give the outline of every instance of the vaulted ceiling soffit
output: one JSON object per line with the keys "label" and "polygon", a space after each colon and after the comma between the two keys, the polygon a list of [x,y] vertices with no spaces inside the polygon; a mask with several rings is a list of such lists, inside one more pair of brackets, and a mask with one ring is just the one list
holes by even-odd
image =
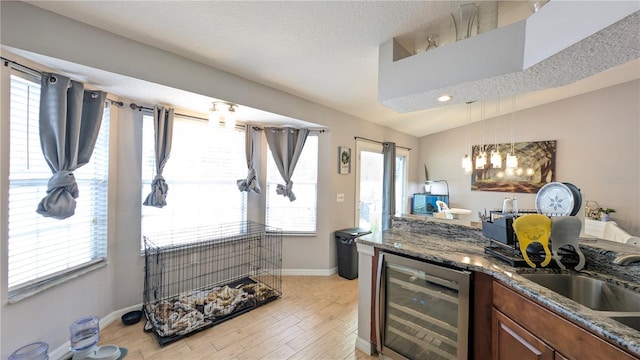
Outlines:
{"label": "vaulted ceiling soffit", "polygon": [[[494,99],[543,89],[563,86],[636,59],[640,58],[640,1],[552,1],[524,20],[420,53],[413,54],[392,38],[379,47],[379,72],[378,99],[380,103],[396,111],[403,113],[486,99]],[[444,104],[436,99],[444,94],[450,95],[452,99]]]}

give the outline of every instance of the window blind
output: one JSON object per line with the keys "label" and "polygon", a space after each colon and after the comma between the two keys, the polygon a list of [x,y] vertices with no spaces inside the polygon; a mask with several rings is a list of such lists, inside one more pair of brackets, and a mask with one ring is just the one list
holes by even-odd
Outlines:
{"label": "window blind", "polygon": [[[237,187],[236,180],[246,178],[245,139],[243,132],[212,127],[205,121],[175,116],[171,153],[163,171],[163,175],[169,187],[166,206],[162,208],[142,206],[142,235],[148,237],[158,246],[173,245],[211,239],[216,228],[221,225],[246,221],[246,192],[240,192]],[[149,192],[151,182],[155,175],[155,164],[153,126],[153,114],[144,114],[143,119],[142,202]],[[142,237],[141,249],[145,248]]]}
{"label": "window blind", "polygon": [[318,157],[318,136],[310,134],[307,139],[293,174],[292,180],[294,184],[292,190],[296,197],[295,201],[291,202],[288,198],[276,193],[276,185],[285,183],[278,170],[270,150],[267,157],[266,221],[266,225],[281,229],[286,233],[292,233],[311,234],[316,232],[317,206],[317,179]]}
{"label": "window blind", "polygon": [[106,258],[107,240],[107,198],[108,184],[109,106],[105,109],[98,139],[90,163],[74,171],[80,194],[74,216],[63,220],[43,217],[35,212],[39,202],[46,194],[48,180],[52,174],[42,154],[39,137],[39,118],[40,78],[15,71],[10,78],[10,140],[8,240],[8,282],[10,299],[67,276],[71,273]]}

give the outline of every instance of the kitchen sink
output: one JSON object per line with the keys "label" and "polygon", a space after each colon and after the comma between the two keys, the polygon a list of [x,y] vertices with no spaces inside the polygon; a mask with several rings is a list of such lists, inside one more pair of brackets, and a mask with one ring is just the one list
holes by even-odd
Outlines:
{"label": "kitchen sink", "polygon": [[[601,311],[630,312],[640,312],[640,294],[620,286],[601,280],[582,275],[560,274],[521,274],[521,276],[555,292],[594,310]],[[638,326],[638,319],[629,321],[634,321]]]}
{"label": "kitchen sink", "polygon": [[640,316],[615,316],[610,318],[617,321],[638,331],[640,331]]}

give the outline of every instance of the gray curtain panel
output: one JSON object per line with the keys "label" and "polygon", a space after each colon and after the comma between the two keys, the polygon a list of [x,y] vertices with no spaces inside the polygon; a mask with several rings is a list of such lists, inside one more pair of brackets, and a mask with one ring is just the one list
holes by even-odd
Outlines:
{"label": "gray curtain panel", "polygon": [[273,155],[274,160],[282,177],[286,185],[278,184],[276,190],[276,194],[288,197],[291,202],[297,199],[292,191],[293,182],[291,180],[294,170],[304,146],[307,137],[309,133],[309,129],[277,128],[268,127],[264,129],[268,145]]}
{"label": "gray curtain panel", "polygon": [[395,213],[395,174],[396,152],[396,147],[395,143],[389,142],[385,142],[383,145],[383,188],[382,211],[382,219],[381,230],[386,230],[392,227],[392,217]]}
{"label": "gray curtain panel", "polygon": [[151,191],[143,203],[143,205],[161,208],[167,205],[166,199],[168,192],[168,186],[162,174],[163,170],[170,155],[173,131],[174,109],[170,108],[166,108],[159,106],[154,106],[154,128],[156,175],[151,184]]}
{"label": "gray curtain panel", "polygon": [[246,159],[248,170],[248,174],[246,178],[237,180],[237,184],[238,188],[241,192],[245,191],[248,192],[252,191],[258,194],[262,193],[258,182],[256,170],[254,166],[254,145],[255,137],[253,128],[254,127],[247,123],[245,131],[245,145]]}
{"label": "gray curtain panel", "polygon": [[53,173],[48,183],[47,194],[38,205],[36,212],[43,216],[59,219],[64,219],[74,215],[76,204],[75,199],[79,197],[79,192],[73,171],[89,162],[98,136],[106,99],[106,93],[99,91],[84,90],[84,84],[74,81],[67,77],[58,74],[46,73],[42,75],[41,84],[39,128],[41,146],[45,159]]}

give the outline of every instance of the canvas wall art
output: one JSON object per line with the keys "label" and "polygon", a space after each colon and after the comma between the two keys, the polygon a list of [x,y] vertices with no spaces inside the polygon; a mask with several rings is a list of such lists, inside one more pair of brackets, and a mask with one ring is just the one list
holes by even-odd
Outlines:
{"label": "canvas wall art", "polygon": [[[539,189],[547,183],[555,181],[556,140],[549,141],[521,142],[510,144],[497,144],[501,159],[501,166],[495,169],[490,162],[491,154],[496,148],[495,144],[481,146],[477,145],[472,145],[472,163],[471,190],[480,191],[510,192],[523,193],[537,193]],[[517,167],[511,168],[506,166],[506,155],[512,153],[512,149],[518,161]],[[485,165],[478,168],[476,160],[483,148],[487,155],[487,161]]]}

